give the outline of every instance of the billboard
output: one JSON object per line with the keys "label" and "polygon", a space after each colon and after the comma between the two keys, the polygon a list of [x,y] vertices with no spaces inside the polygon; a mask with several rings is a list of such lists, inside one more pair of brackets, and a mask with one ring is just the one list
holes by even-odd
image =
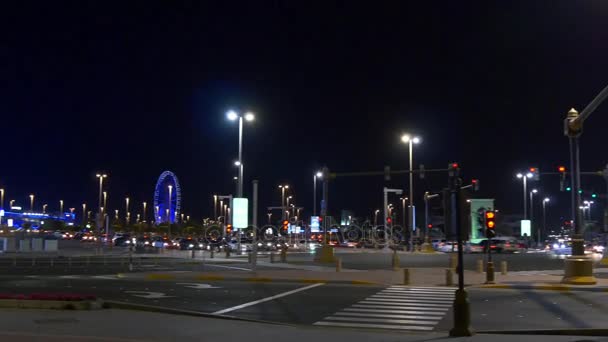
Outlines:
{"label": "billboard", "polygon": [[494,199],[470,199],[470,219],[471,225],[470,236],[470,240],[482,239],[485,238],[484,231],[485,231],[484,220],[484,212],[487,210],[494,210]]}
{"label": "billboard", "polygon": [[529,220],[521,220],[520,233],[521,236],[524,237],[531,237],[531,221]]}
{"label": "billboard", "polygon": [[232,219],[233,227],[238,229],[247,228],[248,226],[248,198],[234,198],[232,203],[233,207],[233,214]]}

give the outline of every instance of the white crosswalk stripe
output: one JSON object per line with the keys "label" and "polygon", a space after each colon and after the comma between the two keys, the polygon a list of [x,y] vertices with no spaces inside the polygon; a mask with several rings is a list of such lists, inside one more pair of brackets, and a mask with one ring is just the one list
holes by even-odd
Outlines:
{"label": "white crosswalk stripe", "polygon": [[405,330],[431,331],[444,317],[451,307],[455,294],[454,288],[427,287],[391,286],[362,300],[315,323],[313,325],[324,326]]}

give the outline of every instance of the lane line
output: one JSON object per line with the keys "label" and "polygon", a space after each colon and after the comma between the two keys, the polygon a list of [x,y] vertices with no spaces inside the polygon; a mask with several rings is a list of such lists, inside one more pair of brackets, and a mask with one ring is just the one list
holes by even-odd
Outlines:
{"label": "lane line", "polygon": [[330,316],[323,319],[325,320],[336,321],[358,322],[381,323],[407,324],[426,325],[436,325],[437,321],[408,320],[392,319],[368,318],[341,317]]}
{"label": "lane line", "polygon": [[205,264],[205,267],[209,266],[223,268],[239,270],[247,271],[251,271],[251,269],[244,268],[231,266],[222,265],[212,264]]}
{"label": "lane line", "polygon": [[324,322],[322,321],[314,323],[314,325],[323,326],[351,327],[360,328],[374,328],[385,329],[408,330],[418,330],[429,331],[433,330],[433,327],[412,326],[394,325],[373,324],[357,323],[350,323],[328,322]]}
{"label": "lane line", "polygon": [[415,310],[420,311],[441,311],[445,312],[449,310],[449,307],[435,307],[417,306],[409,304],[405,304],[401,305],[395,304],[391,304],[389,305],[399,305],[396,307],[392,306],[388,306],[384,303],[373,303],[369,304],[355,304],[351,307],[361,308],[365,308],[392,309]]}
{"label": "lane line", "polygon": [[429,290],[448,291],[456,291],[456,288],[446,287],[415,287],[403,285],[392,285],[389,287],[394,288],[400,288],[416,290]]}
{"label": "lane line", "polygon": [[386,298],[381,296],[377,296],[375,295],[370,297],[366,298],[366,300],[380,300],[390,302],[407,302],[412,301],[420,303],[446,303],[451,302],[444,299],[428,298],[414,298],[408,297],[396,299],[397,298]]}
{"label": "lane line", "polygon": [[401,310],[379,309],[355,308],[346,308],[342,311],[357,312],[382,313],[406,314],[416,315],[418,314],[442,317],[445,315],[446,310],[429,311],[415,310]]}
{"label": "lane line", "polygon": [[384,318],[405,319],[426,320],[430,321],[431,320],[438,322],[442,319],[442,316],[409,315],[387,314],[360,313],[350,312],[339,312],[334,314],[334,316],[341,316],[364,317],[371,317]]}
{"label": "lane line", "polygon": [[324,285],[324,283],[318,283],[310,285],[304,287],[289,291],[281,293],[277,295],[246,303],[236,306],[217,311],[211,314],[220,315],[229,312],[237,310],[254,305],[272,300],[290,295],[299,292],[314,288],[320,286]]}
{"label": "lane line", "polygon": [[428,294],[447,295],[454,295],[456,291],[426,291],[428,290],[415,291],[404,289],[386,288],[388,289],[386,289],[382,291],[387,291],[405,293],[424,293]]}

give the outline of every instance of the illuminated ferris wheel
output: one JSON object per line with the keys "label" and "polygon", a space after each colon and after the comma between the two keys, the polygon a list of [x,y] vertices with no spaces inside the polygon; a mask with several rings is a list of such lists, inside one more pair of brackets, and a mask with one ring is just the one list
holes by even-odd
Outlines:
{"label": "illuminated ferris wheel", "polygon": [[164,171],[160,176],[156,184],[154,196],[155,224],[165,223],[176,223],[180,217],[181,205],[181,190],[177,176],[172,171]]}

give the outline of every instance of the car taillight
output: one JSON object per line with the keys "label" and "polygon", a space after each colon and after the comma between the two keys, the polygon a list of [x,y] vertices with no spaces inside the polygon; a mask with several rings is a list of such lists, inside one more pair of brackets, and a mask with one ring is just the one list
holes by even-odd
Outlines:
{"label": "car taillight", "polygon": [[495,245],[491,245],[490,248],[496,248],[496,246]]}
{"label": "car taillight", "polygon": [[510,247],[510,243],[506,242],[508,243],[505,243],[505,247]]}

